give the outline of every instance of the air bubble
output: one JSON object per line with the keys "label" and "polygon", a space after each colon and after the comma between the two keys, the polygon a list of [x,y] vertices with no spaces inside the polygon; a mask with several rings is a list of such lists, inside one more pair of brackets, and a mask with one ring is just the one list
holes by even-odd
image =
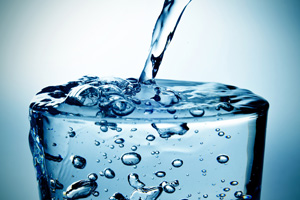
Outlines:
{"label": "air bubble", "polygon": [[112,169],[108,168],[107,167],[104,171],[104,176],[109,179],[113,179],[115,177],[115,173]]}
{"label": "air bubble", "polygon": [[238,181],[232,181],[231,180],[230,185],[234,186],[238,185]]}
{"label": "air bubble", "polygon": [[175,161],[174,159],[172,163],[173,167],[174,167],[178,168],[182,166],[183,165],[183,161],[179,159],[175,159]]}
{"label": "air bubble", "polygon": [[137,150],[137,146],[133,145],[131,148],[132,151],[136,151]]}
{"label": "air bubble", "polygon": [[218,136],[222,136],[221,137],[225,135],[226,134],[222,131],[220,131],[219,133],[218,131]]}
{"label": "air bubble", "polygon": [[122,155],[121,160],[124,165],[130,166],[138,164],[141,160],[141,156],[138,154],[134,152],[128,152],[130,153],[126,153]]}
{"label": "air bubble", "polygon": [[166,173],[163,171],[158,171],[154,173],[156,174],[155,175],[160,178],[165,177]]}
{"label": "air bubble", "polygon": [[176,109],[170,108],[166,110],[168,111],[167,112],[171,114],[175,114],[176,113]]}
{"label": "air bubble", "polygon": [[245,200],[252,199],[252,196],[250,195],[245,195],[241,197]]}
{"label": "air bubble", "polygon": [[133,132],[137,131],[137,128],[132,128],[131,131]]}
{"label": "air bubble", "polygon": [[216,128],[215,131],[219,132],[220,130],[220,128]]}
{"label": "air bubble", "polygon": [[228,135],[224,137],[227,139],[230,139],[231,137],[232,136]]}
{"label": "air bubble", "polygon": [[237,198],[241,198],[243,196],[243,192],[241,191],[236,191],[234,194],[235,197]]}
{"label": "air bubble", "polygon": [[96,181],[98,178],[97,174],[93,173],[91,173],[88,175],[88,179],[92,181]]}
{"label": "air bubble", "polygon": [[121,99],[119,100],[117,100],[112,103],[112,109],[113,113],[119,116],[125,116],[130,114],[134,111],[135,107],[128,101]]}
{"label": "air bubble", "polygon": [[139,178],[138,174],[132,173],[128,175],[128,181],[131,187],[133,187],[135,189],[139,189],[144,187],[145,185],[144,183],[139,180]]}
{"label": "air bubble", "polygon": [[93,194],[93,196],[98,197],[99,196],[99,192],[97,191],[95,191],[91,194]]}
{"label": "air bubble", "polygon": [[146,140],[150,141],[154,141],[155,140],[155,136],[151,134],[147,136],[146,139]]}
{"label": "air bubble", "polygon": [[159,134],[161,138],[168,138],[172,136],[173,135],[184,135],[189,129],[187,125],[187,123],[153,123],[151,124],[154,129],[156,129]]}
{"label": "air bubble", "polygon": [[109,200],[128,200],[120,193],[114,193],[116,194],[112,194],[114,195],[110,197]]}
{"label": "air bubble", "polygon": [[163,190],[167,193],[174,193],[175,192],[175,188],[173,186],[169,185],[165,185],[163,188]]}
{"label": "air bubble", "polygon": [[100,142],[96,140],[95,141],[95,145],[98,146],[100,145]]}
{"label": "air bubble", "polygon": [[223,191],[227,192],[230,191],[230,188],[226,187],[228,188],[224,188]]}
{"label": "air bubble", "polygon": [[226,155],[220,155],[217,157],[217,161],[222,164],[224,164],[228,162],[229,161],[229,157]]}
{"label": "air bubble", "polygon": [[193,108],[189,110],[190,114],[195,117],[202,117],[204,115],[205,111],[201,108]]}
{"label": "air bubble", "polygon": [[122,144],[126,141],[122,138],[119,138],[114,141],[116,144]]}
{"label": "air bubble", "polygon": [[76,199],[85,198],[89,196],[94,192],[97,187],[97,183],[94,181],[81,180],[76,182],[75,182],[69,186],[64,194],[67,198],[68,199]]}
{"label": "air bubble", "polygon": [[69,131],[68,133],[69,137],[75,137],[76,134],[75,131]]}
{"label": "air bubble", "polygon": [[79,169],[83,169],[86,165],[86,159],[80,156],[76,155],[75,156],[71,156],[72,163],[75,168]]}
{"label": "air bubble", "polygon": [[208,195],[206,194],[203,195],[204,198],[208,198]]}
{"label": "air bubble", "polygon": [[106,126],[100,126],[100,130],[103,132],[107,132],[108,131],[108,127]]}

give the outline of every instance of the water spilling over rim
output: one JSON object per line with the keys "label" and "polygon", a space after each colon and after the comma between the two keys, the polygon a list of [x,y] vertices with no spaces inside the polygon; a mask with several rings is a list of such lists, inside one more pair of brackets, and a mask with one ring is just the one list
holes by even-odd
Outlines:
{"label": "water spilling over rim", "polygon": [[34,97],[30,105],[30,114],[35,111],[39,111],[49,115],[75,117],[109,118],[142,119],[173,119],[182,118],[189,119],[212,117],[229,116],[235,114],[260,114],[266,112],[269,105],[267,101],[248,90],[229,85],[218,83],[190,82],[186,81],[166,80],[157,79],[155,84],[140,84],[137,79],[131,78],[126,79],[116,78],[104,78],[85,76],[76,81],[73,81],[66,84],[54,86],[50,86],[43,89]]}

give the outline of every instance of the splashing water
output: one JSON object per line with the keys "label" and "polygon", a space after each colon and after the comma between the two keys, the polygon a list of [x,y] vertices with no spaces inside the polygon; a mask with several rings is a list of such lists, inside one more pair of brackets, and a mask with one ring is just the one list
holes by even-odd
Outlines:
{"label": "splashing water", "polygon": [[145,83],[149,81],[153,81],[157,73],[165,52],[173,37],[177,27],[185,9],[192,0],[165,0],[162,11],[156,23],[153,31],[150,49],[144,68],[140,76],[139,81]]}

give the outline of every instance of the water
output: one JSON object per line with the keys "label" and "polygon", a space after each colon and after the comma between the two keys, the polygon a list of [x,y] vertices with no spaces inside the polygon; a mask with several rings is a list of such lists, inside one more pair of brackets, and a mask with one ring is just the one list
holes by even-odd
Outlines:
{"label": "water", "polygon": [[144,68],[139,79],[140,82],[152,82],[155,77],[157,73],[163,58],[165,52],[173,37],[177,27],[184,12],[187,6],[192,0],[165,0],[160,16],[158,18],[153,31],[150,49],[148,56],[146,60]]}
{"label": "water", "polygon": [[[29,138],[41,194],[41,199],[105,199],[144,200],[223,199],[259,199],[266,123],[267,102],[249,91],[232,86],[215,83],[207,83],[163,80],[156,80],[156,84],[148,85],[138,83],[138,79],[102,78],[86,76],[77,81],[70,82],[64,85],[46,87],[37,94],[30,106],[31,128]],[[159,99],[169,102],[168,98],[172,99],[177,98],[171,104],[161,103]],[[60,96],[52,95],[59,92]],[[226,107],[219,106],[226,104]]]}
{"label": "water", "polygon": [[46,87],[37,94],[30,104],[30,126],[29,141],[38,180],[41,200],[78,199],[140,200],[235,199],[248,199],[259,200],[260,192],[266,123],[268,102],[247,90],[224,84],[162,80],[154,80],[166,49],[172,38],[183,13],[190,0],[166,0],[153,31],[150,51],[143,71],[139,79],[131,78],[126,79],[85,76],[78,80],[62,85]]}

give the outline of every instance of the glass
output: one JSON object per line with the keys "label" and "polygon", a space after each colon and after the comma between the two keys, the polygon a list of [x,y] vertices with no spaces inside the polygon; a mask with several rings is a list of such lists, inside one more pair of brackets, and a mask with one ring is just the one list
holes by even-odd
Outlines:
{"label": "glass", "polygon": [[[30,106],[31,129],[29,136],[29,140],[39,184],[41,200],[57,199],[107,199],[152,200],[159,199],[163,200],[186,199],[248,199],[259,200],[260,196],[265,139],[268,106],[268,102],[249,91],[232,86],[215,83],[208,83],[162,80],[156,80],[156,85],[141,85],[134,79],[107,79],[103,80],[96,77],[85,77],[80,80],[60,86],[52,86],[45,88],[35,96]],[[130,91],[126,93],[120,91]]]}

